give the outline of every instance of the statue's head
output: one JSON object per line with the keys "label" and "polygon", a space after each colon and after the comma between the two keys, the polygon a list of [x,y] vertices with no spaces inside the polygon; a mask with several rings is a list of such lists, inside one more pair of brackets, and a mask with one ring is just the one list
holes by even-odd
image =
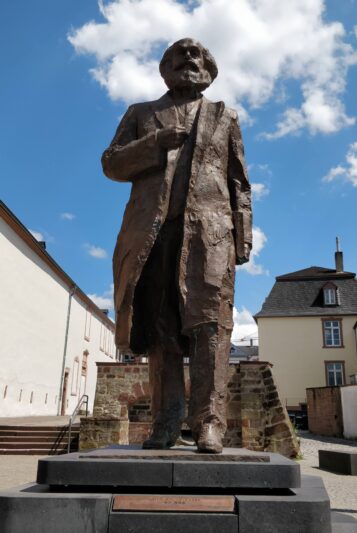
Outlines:
{"label": "statue's head", "polygon": [[213,81],[216,77],[218,73],[217,65],[213,57],[207,49],[202,46],[199,42],[189,38],[185,38],[176,42],[165,51],[160,63],[160,73],[169,89],[180,89],[194,87],[199,91],[205,90]]}

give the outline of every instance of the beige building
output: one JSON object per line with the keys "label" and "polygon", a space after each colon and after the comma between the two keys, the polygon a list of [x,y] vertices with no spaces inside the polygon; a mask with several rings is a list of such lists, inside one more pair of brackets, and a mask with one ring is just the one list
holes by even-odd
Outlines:
{"label": "beige building", "polygon": [[306,388],[341,385],[355,382],[357,371],[357,344],[356,340],[357,322],[357,281],[354,273],[344,272],[342,252],[335,252],[336,268],[330,269],[319,267],[312,267],[277,277],[276,282],[261,309],[255,317],[257,321],[259,334],[259,360],[273,362],[273,370],[282,401],[290,408],[295,408],[306,401]]}
{"label": "beige building", "polygon": [[92,301],[61,268],[47,252],[43,243],[38,242],[9,209],[0,202],[0,346],[0,416],[17,416],[71,414],[83,394],[88,394],[90,410],[93,405],[97,373],[96,361],[109,362],[115,359],[114,324]]}

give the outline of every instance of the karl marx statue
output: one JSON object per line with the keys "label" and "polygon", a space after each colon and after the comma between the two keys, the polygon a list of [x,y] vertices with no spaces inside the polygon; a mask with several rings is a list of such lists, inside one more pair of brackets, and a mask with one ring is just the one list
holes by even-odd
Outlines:
{"label": "karl marx statue", "polygon": [[122,351],[129,350],[137,354],[148,352],[153,422],[151,435],[142,447],[161,449],[173,446],[180,432],[185,410],[185,395],[183,358],[188,356],[190,363],[190,401],[187,421],[200,452],[220,453],[226,426],[225,404],[232,318],[235,266],[248,261],[252,242],[251,219],[251,193],[244,161],[242,140],[236,112],[226,107],[223,102],[210,102],[201,94],[217,76],[218,71],[214,58],[199,42],[186,38],[176,42],[166,50],[160,63],[160,72],[169,90],[159,100],[131,105],[122,120],[111,144],[102,157],[104,173],[112,180],[133,183],[113,257],[116,321],[116,344]]}

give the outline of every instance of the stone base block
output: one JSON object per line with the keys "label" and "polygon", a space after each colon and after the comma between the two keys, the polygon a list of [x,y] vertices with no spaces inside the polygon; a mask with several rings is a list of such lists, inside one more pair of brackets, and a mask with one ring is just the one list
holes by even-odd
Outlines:
{"label": "stone base block", "polygon": [[331,521],[330,504],[328,496],[321,479],[313,476],[303,476],[301,488],[292,490],[289,494],[273,495],[237,495],[239,523],[239,533],[331,533]]}
{"label": "stone base block", "polygon": [[[357,523],[353,518],[339,513],[333,513],[332,525],[328,498],[320,478],[303,476],[301,488],[290,491],[283,491],[279,494],[269,491],[263,494],[258,491],[242,492],[235,495],[236,503],[234,510],[225,513],[177,511],[174,504],[171,512],[154,512],[148,508],[143,508],[141,512],[115,511],[114,500],[118,493],[104,493],[66,492],[65,488],[56,492],[44,485],[27,485],[0,493],[1,533],[127,533],[171,533],[175,531],[189,533],[206,533],[210,532],[233,533],[357,533]],[[196,494],[187,497],[194,500],[201,497]],[[157,497],[167,499],[167,495],[160,493]],[[131,493],[130,497],[135,499],[136,495]],[[171,499],[176,495],[170,492]]]}
{"label": "stone base block", "polygon": [[337,473],[349,475],[357,475],[357,452],[345,452],[339,451],[319,450],[319,467],[323,469],[332,471]]}
{"label": "stone base block", "polygon": [[49,486],[30,484],[13,489],[0,492],[0,533],[108,533],[108,517],[111,506],[111,494],[61,493],[50,492]]}
{"label": "stone base block", "polygon": [[300,477],[300,469],[297,463],[276,454],[255,453],[244,449],[226,449],[222,455],[200,454],[187,446],[169,450],[148,450],[127,446],[113,446],[104,449],[50,457],[39,461],[38,483],[0,492],[0,533],[7,533],[212,533],[218,531],[222,533],[357,533],[357,522],[344,515],[334,514],[332,523],[329,499],[320,478],[309,476]]}
{"label": "stone base block", "polygon": [[137,446],[112,446],[96,450],[49,457],[39,460],[37,482],[42,484],[76,486],[86,486],[94,484],[98,487],[164,487],[186,489],[231,489],[242,488],[271,489],[294,488],[300,486],[300,469],[297,463],[278,454],[252,451],[240,448],[225,448],[222,454],[198,454],[195,448],[182,446],[168,450],[143,450]]}
{"label": "stone base block", "polygon": [[223,533],[238,533],[238,519],[237,515],[190,513],[166,513],[134,512],[132,513],[121,513],[111,514],[109,520],[109,528],[108,533],[176,533],[212,533],[216,532]]}

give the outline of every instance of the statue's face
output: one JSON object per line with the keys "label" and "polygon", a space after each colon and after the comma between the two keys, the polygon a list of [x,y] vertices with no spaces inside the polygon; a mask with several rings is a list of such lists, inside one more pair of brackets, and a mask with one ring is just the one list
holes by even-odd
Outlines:
{"label": "statue's face", "polygon": [[211,76],[206,68],[201,45],[195,41],[190,39],[184,39],[174,44],[171,51],[169,60],[166,67],[164,79],[167,86],[171,89],[178,89],[182,88],[195,87],[199,90],[203,90],[210,85],[212,81]]}

